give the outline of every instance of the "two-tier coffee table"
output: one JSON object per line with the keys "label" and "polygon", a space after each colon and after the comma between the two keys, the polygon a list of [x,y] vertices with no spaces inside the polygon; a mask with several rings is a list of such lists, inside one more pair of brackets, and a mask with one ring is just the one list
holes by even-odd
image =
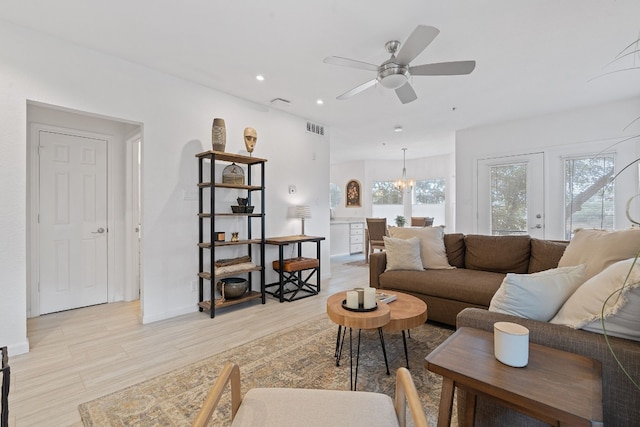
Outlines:
{"label": "two-tier coffee table", "polygon": [[458,420],[459,426],[470,426],[474,424],[476,396],[481,395],[489,397],[503,405],[553,425],[589,426],[602,425],[602,382],[601,363],[594,359],[533,343],[529,344],[529,359],[527,367],[515,368],[503,364],[494,357],[493,336],[491,332],[463,326],[426,357],[426,369],[443,376],[438,422],[438,427],[449,426],[450,422],[455,387],[463,388],[467,393],[465,404],[465,420]]}
{"label": "two-tier coffee table", "polygon": [[[351,379],[351,390],[356,389],[359,360],[360,336],[362,329],[378,329],[387,374],[390,374],[386,352],[383,332],[397,332],[402,331],[406,362],[408,368],[408,353],[407,349],[405,331],[424,323],[427,317],[427,308],[425,303],[416,297],[398,292],[392,292],[398,296],[396,300],[388,304],[379,301],[377,310],[365,312],[350,311],[342,307],[342,303],[346,298],[346,290],[330,296],[327,300],[327,313],[329,318],[338,325],[338,332],[335,351],[336,363],[339,366],[346,329],[349,328],[350,344]],[[355,377],[353,373],[352,329],[358,329],[358,340],[356,356]]]}
{"label": "two-tier coffee table", "polygon": [[392,291],[385,292],[396,295],[397,299],[389,303],[390,311],[390,322],[382,327],[383,332],[402,332],[403,342],[407,369],[409,369],[409,362],[406,338],[406,332],[413,328],[425,323],[427,319],[427,306],[425,302],[418,298],[411,295],[400,292]]}

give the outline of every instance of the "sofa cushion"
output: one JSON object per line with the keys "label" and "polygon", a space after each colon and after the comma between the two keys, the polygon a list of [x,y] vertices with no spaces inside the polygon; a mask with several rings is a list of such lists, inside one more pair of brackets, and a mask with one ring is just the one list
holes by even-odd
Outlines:
{"label": "sofa cushion", "polygon": [[451,266],[459,268],[465,268],[465,261],[464,257],[465,253],[464,233],[450,233],[448,234],[444,234],[443,239],[447,256],[448,262]]}
{"label": "sofa cushion", "polygon": [[448,269],[452,268],[448,262],[443,239],[443,231],[442,227],[389,227],[389,231],[390,237],[395,238],[407,239],[414,237],[418,238],[420,243],[420,254],[423,268],[428,269]]}
{"label": "sofa cushion", "polygon": [[415,237],[408,239],[391,238],[391,237],[384,236],[385,250],[387,256],[386,271],[397,270],[423,270],[422,261],[420,257],[420,244],[419,239]]}
{"label": "sofa cushion", "polygon": [[387,271],[379,276],[379,283],[382,288],[427,295],[444,299],[459,301],[484,307],[488,307],[493,296],[500,286],[505,275],[500,273],[462,269],[447,270],[409,271]]}
{"label": "sofa cushion", "polygon": [[603,333],[601,320],[604,314],[606,332],[610,335],[640,341],[640,266],[634,257],[614,264],[610,266],[590,279],[577,289],[575,293],[570,297],[550,323],[561,324],[574,328],[583,329],[598,333]]}
{"label": "sofa cushion", "polygon": [[624,230],[612,231],[589,229],[578,229],[570,242],[558,264],[559,267],[583,264],[587,264],[586,278],[588,279],[594,276],[607,267],[615,263],[635,256],[640,250],[640,228],[631,228]]}
{"label": "sofa cushion", "polygon": [[523,274],[528,272],[530,252],[530,236],[500,236],[478,235],[466,235],[464,239],[466,248],[465,259],[465,268],[475,270],[479,270],[502,273],[519,273]]}
{"label": "sofa cushion", "polygon": [[532,274],[519,274],[511,273],[507,274],[500,287],[492,299],[489,307],[489,311],[512,315],[547,322],[555,315],[564,303],[584,281],[585,265],[552,269]]}
{"label": "sofa cushion", "polygon": [[544,239],[531,238],[531,251],[529,263],[528,273],[534,273],[550,269],[557,268],[560,260],[569,242],[565,241],[543,240]]}

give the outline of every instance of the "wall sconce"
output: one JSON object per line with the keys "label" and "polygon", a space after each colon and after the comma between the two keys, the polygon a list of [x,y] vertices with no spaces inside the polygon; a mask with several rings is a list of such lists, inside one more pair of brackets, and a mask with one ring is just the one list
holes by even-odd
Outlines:
{"label": "wall sconce", "polygon": [[311,218],[311,210],[310,206],[306,205],[297,205],[296,208],[295,213],[295,217],[300,218],[301,220],[301,235],[305,235],[305,228],[304,230],[305,223],[305,219],[307,219]]}

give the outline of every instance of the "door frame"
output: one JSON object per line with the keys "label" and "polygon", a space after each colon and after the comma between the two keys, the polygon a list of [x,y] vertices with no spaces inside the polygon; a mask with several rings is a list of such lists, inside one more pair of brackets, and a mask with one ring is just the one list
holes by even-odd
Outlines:
{"label": "door frame", "polygon": [[[142,289],[141,284],[142,280],[141,255],[142,248],[141,242],[142,234],[141,229],[136,231],[136,227],[142,227],[142,207],[141,203],[142,181],[142,136],[140,131],[125,139],[125,164],[126,172],[125,195],[126,199],[125,204],[125,281],[124,297],[125,301],[132,301],[141,298]],[[137,178],[133,175],[137,174]]]}
{"label": "door frame", "polygon": [[[85,131],[76,129],[37,123],[30,123],[27,152],[30,169],[29,176],[28,220],[27,241],[29,245],[27,264],[27,304],[27,317],[35,317],[40,315],[39,274],[39,247],[40,243],[38,221],[39,209],[39,182],[40,174],[38,153],[39,133],[42,131],[67,134],[82,137],[107,140],[107,226],[109,230],[115,230],[114,191],[112,180],[113,154],[113,137],[107,134]],[[113,302],[113,293],[110,278],[114,277],[115,267],[115,233],[109,232],[107,236],[107,294],[108,302]]]}

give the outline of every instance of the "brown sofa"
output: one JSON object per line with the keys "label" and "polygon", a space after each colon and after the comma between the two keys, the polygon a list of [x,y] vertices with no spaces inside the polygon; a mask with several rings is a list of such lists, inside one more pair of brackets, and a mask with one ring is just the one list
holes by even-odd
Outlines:
{"label": "brown sofa", "polygon": [[468,307],[482,308],[487,309],[493,296],[500,286],[507,273],[534,273],[556,267],[569,242],[536,239],[529,236],[505,236],[465,235],[460,233],[444,234],[444,244],[449,263],[454,269],[410,271],[406,270],[386,271],[386,252],[373,253],[370,258],[370,286],[391,291],[396,290],[416,296],[427,303],[429,320],[440,322],[454,326],[459,312]]}

